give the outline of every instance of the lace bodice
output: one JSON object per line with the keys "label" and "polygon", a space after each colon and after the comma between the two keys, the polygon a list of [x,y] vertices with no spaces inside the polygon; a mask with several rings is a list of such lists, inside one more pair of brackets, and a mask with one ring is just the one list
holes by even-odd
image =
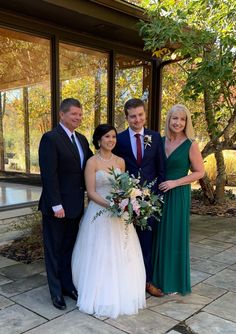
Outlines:
{"label": "lace bodice", "polygon": [[[96,192],[104,198],[108,195],[110,194],[112,188],[110,179],[114,178],[113,177],[110,173],[104,170],[98,170],[96,173]],[[115,171],[119,173],[120,172],[121,172],[119,168],[115,168]]]}

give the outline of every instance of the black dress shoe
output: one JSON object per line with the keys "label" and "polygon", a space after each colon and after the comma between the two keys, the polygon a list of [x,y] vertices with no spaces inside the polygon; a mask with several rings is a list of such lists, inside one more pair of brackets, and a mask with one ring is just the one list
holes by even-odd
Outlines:
{"label": "black dress shoe", "polygon": [[59,309],[62,310],[66,309],[66,304],[64,299],[63,296],[54,296],[56,297],[52,297],[52,301],[54,306]]}
{"label": "black dress shoe", "polygon": [[78,297],[78,294],[76,290],[71,290],[73,291],[67,291],[62,293],[66,296],[68,296],[74,300],[77,301]]}

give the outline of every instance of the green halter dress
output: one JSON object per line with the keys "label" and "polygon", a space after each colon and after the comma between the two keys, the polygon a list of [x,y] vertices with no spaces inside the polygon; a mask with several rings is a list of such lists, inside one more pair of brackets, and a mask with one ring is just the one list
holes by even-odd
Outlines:
{"label": "green halter dress", "polygon": [[[190,185],[184,185],[172,189],[165,193],[162,220],[158,225],[156,239],[154,242],[153,257],[153,283],[162,289],[164,293],[172,293],[177,292],[183,294],[191,293],[190,272],[189,238],[190,203],[191,199],[191,190]],[[166,160],[166,180],[173,180],[178,179],[187,175],[190,167],[189,152],[192,142],[187,139],[174,150]]]}

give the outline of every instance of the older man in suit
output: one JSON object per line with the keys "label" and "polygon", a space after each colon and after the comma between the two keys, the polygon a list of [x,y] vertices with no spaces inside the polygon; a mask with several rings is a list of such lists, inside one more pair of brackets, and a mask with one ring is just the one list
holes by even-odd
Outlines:
{"label": "older man in suit", "polygon": [[[141,179],[141,183],[150,182],[157,178],[157,182],[152,190],[158,193],[158,185],[163,181],[165,176],[164,159],[164,155],[162,141],[159,133],[145,128],[144,127],[146,120],[146,115],[143,101],[140,99],[134,98],[129,100],[125,103],[124,110],[129,127],[128,129],[118,134],[117,143],[115,150],[116,154],[122,157],[125,161],[127,170],[136,177],[140,175]],[[158,297],[163,296],[163,292],[152,284],[152,254],[153,232],[155,229],[155,222],[151,219],[149,219],[149,224],[153,229],[143,231],[137,227],[137,231],[142,249],[146,273],[146,290],[152,295]]]}
{"label": "older man in suit", "polygon": [[42,184],[42,192],[39,204],[39,210],[41,210],[43,218],[43,234],[45,254],[45,261],[49,288],[53,304],[57,308],[62,310],[66,308],[65,301],[63,295],[69,295],[72,299],[77,300],[77,292],[72,282],[71,265],[71,257],[78,230],[79,222],[83,212],[84,204],[84,167],[87,160],[92,154],[86,138],[75,130],[81,123],[83,113],[81,105],[79,101],[73,98],[67,98],[61,102],[59,113],[60,117],[60,123],[57,127],[43,135],[39,147],[39,160]]}

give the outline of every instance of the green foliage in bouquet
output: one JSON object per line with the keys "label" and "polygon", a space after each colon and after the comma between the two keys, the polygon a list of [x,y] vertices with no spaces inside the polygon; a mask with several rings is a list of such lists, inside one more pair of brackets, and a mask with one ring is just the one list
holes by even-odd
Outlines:
{"label": "green foliage in bouquet", "polygon": [[140,227],[142,230],[150,228],[147,221],[149,217],[154,217],[156,221],[160,220],[163,201],[161,196],[154,194],[151,190],[152,186],[156,183],[156,179],[148,184],[145,182],[142,186],[140,183],[140,177],[136,178],[127,172],[121,173],[112,168],[110,172],[111,176],[110,180],[112,187],[111,193],[106,198],[109,202],[109,207],[100,211],[94,218],[94,220],[98,216],[107,211],[112,215],[110,216],[121,217],[125,224],[133,224]]}

